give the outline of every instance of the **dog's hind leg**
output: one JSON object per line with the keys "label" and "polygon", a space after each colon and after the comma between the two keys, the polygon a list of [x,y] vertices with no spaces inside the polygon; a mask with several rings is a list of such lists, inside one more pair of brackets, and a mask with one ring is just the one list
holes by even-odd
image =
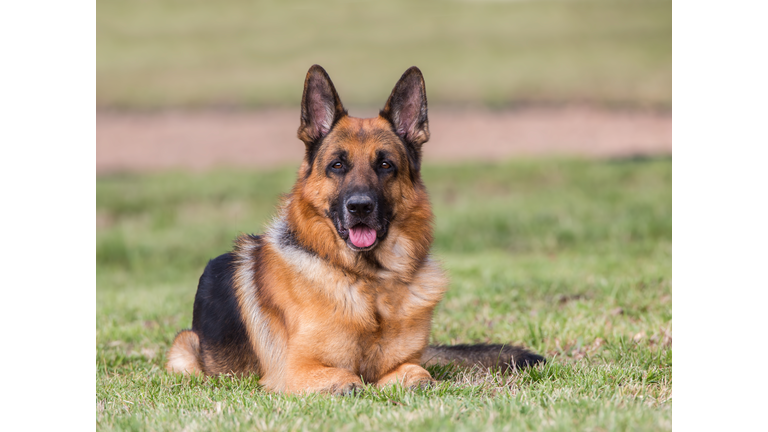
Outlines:
{"label": "dog's hind leg", "polygon": [[203,372],[200,362],[200,344],[199,339],[196,333],[190,330],[183,330],[177,334],[167,356],[166,370],[170,372],[189,374],[200,374]]}

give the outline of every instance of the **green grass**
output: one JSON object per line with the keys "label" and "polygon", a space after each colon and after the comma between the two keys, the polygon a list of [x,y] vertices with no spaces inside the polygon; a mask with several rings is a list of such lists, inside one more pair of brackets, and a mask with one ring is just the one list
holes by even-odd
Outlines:
{"label": "green grass", "polygon": [[431,104],[469,103],[497,107],[523,103],[551,103],[575,101],[598,104],[661,107],[671,107],[671,0],[425,1],[315,1],[181,0],[128,1],[99,0],[97,10],[97,102],[100,107],[145,108],[169,107],[298,105],[305,73],[311,64],[319,63],[329,71],[346,105],[381,106],[398,78],[408,66],[417,65],[424,71]]}
{"label": "green grass", "polygon": [[97,183],[97,353],[96,422],[99,430],[565,430],[671,430],[672,380],[671,317],[671,159],[610,161],[534,160],[489,165],[425,166],[424,173],[436,214],[434,253],[451,275],[450,291],[435,313],[432,340],[439,343],[508,342],[526,345],[549,358],[546,366],[505,376],[444,368],[431,370],[441,381],[436,388],[411,392],[398,387],[380,391],[370,389],[359,397],[338,398],[320,395],[297,397],[263,393],[254,378],[183,378],[163,372],[165,353],[175,333],[191,324],[192,306],[197,280],[208,259],[228,250],[239,232],[260,232],[273,213],[279,194],[289,190],[294,173],[291,169],[262,172],[169,173],[98,178]]}

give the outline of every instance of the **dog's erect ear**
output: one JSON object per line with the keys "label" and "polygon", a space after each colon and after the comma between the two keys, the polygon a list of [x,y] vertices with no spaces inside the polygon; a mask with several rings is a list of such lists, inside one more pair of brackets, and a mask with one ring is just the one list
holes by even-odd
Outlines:
{"label": "dog's erect ear", "polygon": [[309,70],[306,76],[301,105],[301,121],[297,136],[306,144],[308,156],[318,142],[329,133],[334,123],[346,114],[345,110],[333,84],[325,70],[320,66],[315,64]]}
{"label": "dog's erect ear", "polygon": [[418,170],[420,165],[422,144],[428,141],[430,135],[428,126],[427,103],[425,84],[421,71],[414,66],[405,71],[405,72],[395,86],[384,108],[380,111],[380,115],[393,125],[396,133],[406,142],[415,169]]}

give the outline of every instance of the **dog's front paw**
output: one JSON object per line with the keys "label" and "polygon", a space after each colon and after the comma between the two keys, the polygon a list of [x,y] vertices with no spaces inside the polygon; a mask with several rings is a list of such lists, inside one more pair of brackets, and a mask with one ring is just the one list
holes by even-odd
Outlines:
{"label": "dog's front paw", "polygon": [[338,383],[331,386],[329,393],[335,396],[355,396],[363,392],[364,387],[361,381],[351,381],[353,382],[342,383]]}
{"label": "dog's front paw", "polygon": [[423,390],[431,388],[435,386],[437,382],[430,376],[426,377],[422,377],[409,380],[405,383],[405,386],[413,390],[417,389],[421,389]]}
{"label": "dog's front paw", "polygon": [[416,364],[407,363],[401,365],[382,377],[377,383],[378,387],[399,383],[405,387],[413,389],[418,388],[427,388],[434,385],[435,381],[431,376],[427,370]]}

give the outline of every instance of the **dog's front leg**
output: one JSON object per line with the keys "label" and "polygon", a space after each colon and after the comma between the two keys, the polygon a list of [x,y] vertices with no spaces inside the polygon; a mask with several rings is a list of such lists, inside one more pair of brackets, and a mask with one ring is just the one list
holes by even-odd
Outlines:
{"label": "dog's front leg", "polygon": [[287,371],[286,392],[296,394],[317,392],[328,393],[335,395],[348,395],[357,393],[363,389],[363,383],[361,379],[348,370],[325,366],[315,361],[302,360],[290,362]]}
{"label": "dog's front leg", "polygon": [[435,381],[427,370],[421,367],[416,361],[404,363],[382,377],[376,383],[378,387],[399,383],[406,387],[411,388],[421,387],[422,388],[432,385]]}

